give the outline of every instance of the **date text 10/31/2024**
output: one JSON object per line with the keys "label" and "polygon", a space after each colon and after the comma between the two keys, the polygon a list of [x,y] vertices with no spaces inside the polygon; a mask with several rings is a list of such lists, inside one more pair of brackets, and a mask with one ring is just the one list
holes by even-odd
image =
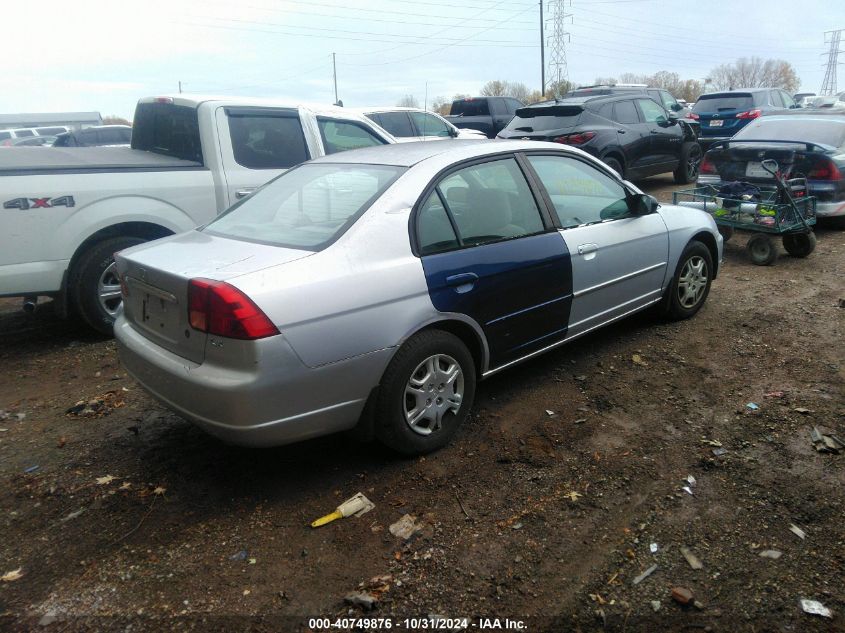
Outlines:
{"label": "date text 10/31/2024", "polygon": [[372,618],[311,618],[308,622],[309,629],[316,631],[343,630],[389,630],[395,628],[401,630],[415,631],[430,630],[498,630],[527,631],[527,624],[521,620],[505,618],[480,618],[473,620],[466,618],[406,618],[374,617]]}

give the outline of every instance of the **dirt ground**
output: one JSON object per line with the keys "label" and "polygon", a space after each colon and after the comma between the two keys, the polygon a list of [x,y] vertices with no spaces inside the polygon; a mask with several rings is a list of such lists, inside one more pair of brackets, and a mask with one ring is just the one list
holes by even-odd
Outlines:
{"label": "dirt ground", "polygon": [[[426,458],[402,460],[375,446],[355,444],[342,435],[266,451],[231,447],[207,436],[156,403],[129,379],[118,363],[114,343],[54,317],[48,303],[30,318],[19,311],[19,301],[0,300],[0,575],[0,630],[197,630],[305,631],[313,617],[382,617],[399,630],[430,629],[429,615],[466,619],[469,630],[483,628],[484,618],[518,618],[526,631],[763,631],[793,632],[845,630],[845,454],[818,453],[811,442],[811,427],[845,438],[845,232],[819,229],[817,251],[804,261],[783,255],[773,267],[751,266],[739,235],[727,243],[723,268],[702,311],[692,320],[670,324],[639,315],[481,383],[474,411],[452,445]],[[377,504],[371,513],[313,530],[308,524],[360,490]],[[406,541],[388,530],[404,514],[413,515],[421,530]],[[834,612],[831,619],[803,613],[800,599],[818,600]],[[343,600],[357,590],[377,599],[372,612]],[[658,177],[642,185],[667,201],[670,180]],[[681,606],[670,594],[677,587],[689,588],[699,605]],[[703,567],[694,570],[680,552],[686,546]],[[634,579],[655,564],[655,571],[635,585]],[[760,556],[769,549],[782,553],[778,559]]]}

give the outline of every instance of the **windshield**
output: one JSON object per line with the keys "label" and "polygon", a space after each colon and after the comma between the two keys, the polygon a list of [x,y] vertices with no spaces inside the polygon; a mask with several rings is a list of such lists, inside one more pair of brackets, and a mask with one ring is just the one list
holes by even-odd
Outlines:
{"label": "windshield", "polygon": [[403,167],[359,164],[308,164],[286,172],[234,206],[201,230],[217,235],[284,247],[317,251],[326,247],[342,235],[405,170]]}
{"label": "windshield", "polygon": [[753,99],[751,93],[729,93],[727,94],[722,94],[702,95],[691,110],[696,113],[715,113],[724,111],[741,110],[745,110],[750,109],[753,105]]}
{"label": "windshield", "polygon": [[804,142],[810,142],[837,147],[845,146],[845,117],[837,119],[831,118],[812,118],[803,116],[786,118],[759,118],[741,130],[734,136],[734,140],[788,140]]}

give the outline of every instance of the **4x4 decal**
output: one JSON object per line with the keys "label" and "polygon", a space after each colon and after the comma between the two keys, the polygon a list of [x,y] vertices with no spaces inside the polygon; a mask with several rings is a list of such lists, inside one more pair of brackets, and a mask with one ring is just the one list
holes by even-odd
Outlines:
{"label": "4x4 decal", "polygon": [[17,198],[5,201],[3,204],[3,209],[18,209],[23,210],[43,208],[49,208],[61,206],[68,207],[75,207],[75,201],[73,196],[64,195],[66,196],[53,197]]}

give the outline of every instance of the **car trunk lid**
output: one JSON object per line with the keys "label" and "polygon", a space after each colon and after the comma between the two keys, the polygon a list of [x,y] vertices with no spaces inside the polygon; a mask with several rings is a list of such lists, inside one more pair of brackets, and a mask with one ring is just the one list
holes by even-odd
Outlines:
{"label": "car trunk lid", "polygon": [[124,317],[150,341],[171,352],[198,364],[204,360],[207,334],[192,328],[189,323],[188,304],[188,287],[190,279],[199,278],[231,282],[235,277],[308,256],[313,252],[252,243],[195,231],[129,249],[120,253],[116,258],[124,292]]}

